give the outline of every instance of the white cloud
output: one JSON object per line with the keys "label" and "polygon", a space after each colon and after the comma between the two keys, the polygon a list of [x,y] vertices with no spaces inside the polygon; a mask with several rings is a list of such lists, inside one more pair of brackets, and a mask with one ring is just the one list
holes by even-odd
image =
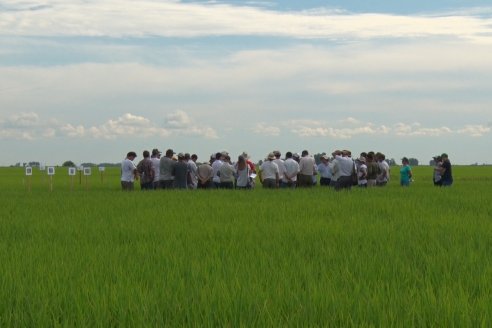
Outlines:
{"label": "white cloud", "polygon": [[[439,137],[444,135],[459,134],[464,134],[474,137],[479,137],[491,132],[492,128],[482,125],[466,125],[462,128],[452,129],[446,126],[436,127],[423,127],[421,123],[416,122],[411,124],[401,123],[396,123],[391,126],[383,125],[376,125],[370,122],[366,122],[350,117],[343,120],[339,120],[335,126],[331,126],[328,122],[313,120],[292,120],[279,122],[283,131],[287,134],[294,134],[300,137],[327,137],[335,139],[350,139],[357,136],[364,135],[376,135],[380,136],[385,135],[400,137]],[[263,135],[280,136],[280,129],[274,134],[267,134],[268,130],[268,123],[260,122],[255,125],[252,129],[255,134]]]}
{"label": "white cloud", "polygon": [[39,1],[27,3],[14,0],[3,0],[3,6],[8,9],[0,12],[0,34],[23,36],[29,35],[34,36],[107,36],[120,37],[124,36],[137,37],[146,36],[187,37],[229,35],[281,36],[300,38],[362,39],[388,37],[407,38],[440,36],[462,38],[477,42],[492,43],[490,19],[467,13],[459,13],[428,16],[402,16],[386,14],[351,14],[320,9],[301,12],[280,12],[252,5],[240,6],[208,2],[204,3],[184,3],[177,1],[142,0],[137,2],[129,0],[69,1]]}
{"label": "white cloud", "polygon": [[0,121],[0,139],[34,140],[40,138],[52,138],[57,136],[75,138],[90,137],[98,139],[134,138],[167,137],[174,135],[197,136],[212,139],[218,138],[216,130],[208,126],[198,126],[184,111],[177,111],[167,116],[166,121],[168,125],[171,121],[172,128],[160,127],[145,117],[127,113],[115,119],[110,119],[103,124],[86,127],[80,124],[76,125],[68,123],[61,123],[54,119],[44,120],[39,117],[36,113],[23,113],[12,115],[6,119]]}
{"label": "white cloud", "polygon": [[265,136],[279,136],[280,134],[280,128],[274,125],[268,125],[267,123],[263,122],[259,122],[250,130],[256,134],[257,134]]}
{"label": "white cloud", "polygon": [[458,130],[458,133],[463,134],[474,137],[479,137],[483,136],[483,135],[491,132],[491,124],[488,125],[490,126],[478,125],[466,125],[461,129]]}

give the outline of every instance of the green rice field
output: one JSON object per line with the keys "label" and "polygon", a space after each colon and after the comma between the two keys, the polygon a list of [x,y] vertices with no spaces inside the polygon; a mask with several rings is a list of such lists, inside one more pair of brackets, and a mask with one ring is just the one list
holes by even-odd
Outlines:
{"label": "green rice field", "polygon": [[210,327],[301,326],[383,326],[492,327],[492,167],[453,166],[455,184],[450,188],[436,188],[431,184],[432,167],[414,167],[415,182],[408,188],[399,187],[397,167],[392,169],[392,181],[388,187],[337,192],[319,187],[307,190],[264,190],[260,187],[250,191],[189,191],[121,192],[119,184],[119,169],[108,169],[102,179],[98,171],[88,178],[76,176],[72,184],[65,168],[57,168],[52,182],[36,168],[29,182],[22,168],[1,168],[0,174],[0,327],[119,327],[206,326]]}

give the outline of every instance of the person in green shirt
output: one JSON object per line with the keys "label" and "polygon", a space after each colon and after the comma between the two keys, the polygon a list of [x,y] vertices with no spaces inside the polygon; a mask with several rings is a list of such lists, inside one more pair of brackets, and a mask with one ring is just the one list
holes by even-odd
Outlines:
{"label": "person in green shirt", "polygon": [[407,188],[410,184],[410,183],[412,176],[412,170],[410,166],[409,167],[409,162],[408,158],[404,157],[402,160],[402,166],[400,169],[400,182],[401,186],[406,186]]}

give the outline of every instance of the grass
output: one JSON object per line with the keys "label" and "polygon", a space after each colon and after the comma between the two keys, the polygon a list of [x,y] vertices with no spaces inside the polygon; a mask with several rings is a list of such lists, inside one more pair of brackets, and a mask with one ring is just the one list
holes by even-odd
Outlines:
{"label": "grass", "polygon": [[21,169],[0,169],[3,188],[0,192],[0,326],[92,326],[458,326],[490,326],[492,322],[492,244],[491,167],[455,167],[455,187],[437,190],[430,183],[431,169],[415,167],[416,182],[409,188],[398,187],[396,175],[388,188],[337,193],[327,189],[270,191],[259,188],[250,191],[120,193],[117,170],[107,172],[103,184],[98,175],[91,177],[88,191],[83,183],[70,191],[69,178],[56,172],[53,192],[49,192],[47,180],[35,170],[30,193],[26,192]]}

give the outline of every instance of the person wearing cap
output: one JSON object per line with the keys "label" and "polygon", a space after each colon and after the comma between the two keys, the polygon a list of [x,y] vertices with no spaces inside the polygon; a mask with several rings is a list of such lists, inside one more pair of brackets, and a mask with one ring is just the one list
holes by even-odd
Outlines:
{"label": "person wearing cap", "polygon": [[179,153],[177,157],[178,161],[175,164],[173,168],[174,184],[174,188],[179,189],[187,189],[188,185],[188,180],[189,172],[187,162],[183,153]]}
{"label": "person wearing cap", "polygon": [[338,191],[344,189],[351,189],[353,182],[353,175],[356,174],[355,168],[355,164],[351,157],[351,152],[347,150],[342,150],[341,155],[336,155],[336,166],[334,167],[334,171],[338,176],[337,182],[334,189]]}
{"label": "person wearing cap", "polygon": [[137,171],[140,177],[140,180],[141,190],[152,190],[153,188],[153,184],[155,173],[153,167],[152,161],[150,159],[150,155],[149,151],[145,150],[143,153],[143,159],[138,163],[137,167]]}
{"label": "person wearing cap", "polygon": [[133,162],[137,156],[135,152],[131,151],[132,152],[128,152],[126,158],[122,161],[121,166],[121,185],[123,191],[129,191],[134,190],[134,181],[138,174],[135,164]]}
{"label": "person wearing cap", "polygon": [[173,155],[176,153],[172,149],[168,149],[165,154],[165,156],[160,159],[160,184],[162,189],[172,189],[174,186],[174,177],[173,173],[174,171],[174,167],[177,162],[173,160]]}
{"label": "person wearing cap", "polygon": [[320,158],[320,162],[318,165],[318,172],[320,176],[320,186],[330,186],[332,175],[331,169],[329,165],[329,157],[325,154],[323,154]]}
{"label": "person wearing cap", "polygon": [[433,156],[434,164],[434,169],[433,180],[434,186],[441,186],[442,184],[441,170],[442,166],[442,160],[441,156],[435,156],[434,158]]}
{"label": "person wearing cap", "polygon": [[402,165],[400,169],[400,185],[406,187],[410,186],[410,182],[412,177],[412,170],[409,164],[409,160],[407,157],[403,157],[402,160]]}
{"label": "person wearing cap", "polygon": [[154,174],[153,189],[158,189],[160,186],[159,180],[160,178],[160,161],[161,153],[157,148],[153,148],[150,160],[152,161],[152,166],[154,170]]}
{"label": "person wearing cap", "polygon": [[279,188],[279,172],[278,165],[274,162],[275,156],[273,152],[269,153],[267,158],[260,167],[259,176],[260,181],[264,188]]}
{"label": "person wearing cap", "polygon": [[314,158],[310,156],[307,150],[303,150],[301,156],[299,163],[299,167],[298,186],[301,187],[313,187],[313,176],[316,172],[315,166],[316,166]]}
{"label": "person wearing cap", "polygon": [[358,186],[362,188],[367,188],[367,171],[366,158],[362,156],[357,160],[357,166],[356,164],[357,169],[358,179]]}
{"label": "person wearing cap", "polygon": [[442,161],[441,172],[441,177],[442,183],[441,181],[441,186],[445,187],[449,187],[453,184],[452,167],[452,166],[448,157],[448,154],[444,153],[441,156]]}

